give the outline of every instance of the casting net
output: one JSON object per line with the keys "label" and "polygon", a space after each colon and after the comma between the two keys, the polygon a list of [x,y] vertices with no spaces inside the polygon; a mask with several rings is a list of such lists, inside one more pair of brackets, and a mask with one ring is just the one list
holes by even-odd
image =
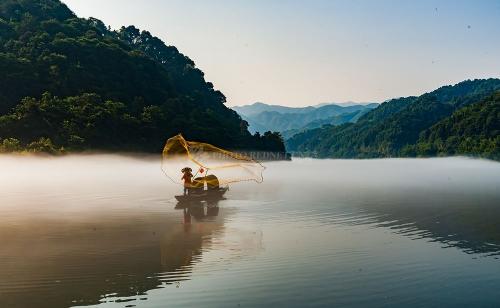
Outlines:
{"label": "casting net", "polygon": [[222,185],[244,181],[254,181],[260,183],[264,180],[262,174],[265,168],[260,162],[256,161],[249,157],[241,154],[225,150],[206,143],[187,141],[179,134],[167,140],[162,155],[162,169],[165,175],[175,183],[182,184],[182,168],[190,168],[193,172],[194,178],[199,177],[203,177],[208,178],[216,175],[219,185]]}

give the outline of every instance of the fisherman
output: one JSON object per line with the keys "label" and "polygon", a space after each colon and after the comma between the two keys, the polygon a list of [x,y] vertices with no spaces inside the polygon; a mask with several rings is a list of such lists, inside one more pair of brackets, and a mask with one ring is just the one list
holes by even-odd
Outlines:
{"label": "fisherman", "polygon": [[183,174],[182,178],[180,179],[184,181],[184,195],[188,194],[190,189],[192,185],[192,177],[193,179],[192,169],[188,167],[186,167],[181,170],[181,171]]}

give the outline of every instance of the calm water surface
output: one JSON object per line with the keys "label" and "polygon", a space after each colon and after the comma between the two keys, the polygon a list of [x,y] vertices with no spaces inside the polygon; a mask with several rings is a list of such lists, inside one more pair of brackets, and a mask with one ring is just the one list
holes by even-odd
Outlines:
{"label": "calm water surface", "polygon": [[58,158],[0,157],[0,307],[64,307],[93,305],[99,307],[251,307],[269,305],[289,307],[318,306],[361,307],[455,307],[459,306],[500,307],[500,163],[459,158],[418,160],[300,160],[268,163],[263,184],[243,183],[232,185],[226,199],[203,208],[177,209],[173,196],[182,190],[163,177],[158,160],[96,155]]}

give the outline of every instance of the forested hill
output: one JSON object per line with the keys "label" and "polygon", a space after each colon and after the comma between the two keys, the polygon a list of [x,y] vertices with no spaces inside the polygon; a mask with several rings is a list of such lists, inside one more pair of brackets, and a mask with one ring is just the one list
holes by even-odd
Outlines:
{"label": "forested hill", "polygon": [[270,133],[253,136],[247,131],[247,124],[236,113],[225,106],[225,96],[209,82],[205,81],[203,72],[196,68],[194,62],[182,54],[174,46],[168,46],[148,32],[139,30],[131,25],[112,32],[101,20],[79,18],[59,0],[1,0],[0,5],[0,102],[0,142],[4,149],[31,148],[43,147],[57,149],[63,147],[67,150],[123,150],[156,152],[160,151],[167,137],[181,133],[188,139],[207,142],[230,148],[284,151],[284,146],[279,134]]}
{"label": "forested hill", "polygon": [[[329,126],[307,131],[296,135],[287,141],[288,150],[308,155],[320,157],[357,158],[390,157],[422,155],[445,154],[445,150],[441,151],[435,149],[423,150],[425,144],[432,142],[426,135],[433,136],[431,127],[441,121],[449,117],[456,111],[464,107],[481,102],[500,90],[500,79],[464,81],[453,86],[446,86],[418,97],[411,97],[395,99],[382,104],[359,119],[357,123],[337,126]],[[446,153],[458,153],[475,155],[492,156],[484,152],[467,152],[447,148]],[[491,144],[484,147],[485,151],[491,151]],[[459,142],[450,144],[451,148],[463,143]],[[472,125],[470,121],[463,121],[464,125]],[[486,126],[484,130],[490,130],[492,126]],[[473,117],[472,119],[480,120],[480,117]],[[449,131],[450,136],[457,133]],[[421,147],[415,147],[418,142]],[[489,135],[494,132],[484,133]]]}
{"label": "forested hill", "polygon": [[464,107],[454,112],[451,116],[444,119],[422,133],[416,145],[405,149],[408,155],[434,156],[437,155],[475,155],[500,160],[500,91],[478,103]]}

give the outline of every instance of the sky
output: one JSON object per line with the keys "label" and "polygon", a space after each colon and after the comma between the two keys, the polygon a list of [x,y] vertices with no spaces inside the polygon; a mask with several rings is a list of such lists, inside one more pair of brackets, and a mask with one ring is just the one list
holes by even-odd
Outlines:
{"label": "sky", "polygon": [[131,25],[150,32],[192,59],[214,85],[226,95],[228,106],[243,105],[258,102],[291,106],[303,106],[329,102],[381,102],[391,98],[422,94],[444,85],[454,84],[467,79],[500,77],[500,0],[439,1],[431,0],[364,0],[212,0],[63,0],[78,16],[99,18],[113,29]]}

